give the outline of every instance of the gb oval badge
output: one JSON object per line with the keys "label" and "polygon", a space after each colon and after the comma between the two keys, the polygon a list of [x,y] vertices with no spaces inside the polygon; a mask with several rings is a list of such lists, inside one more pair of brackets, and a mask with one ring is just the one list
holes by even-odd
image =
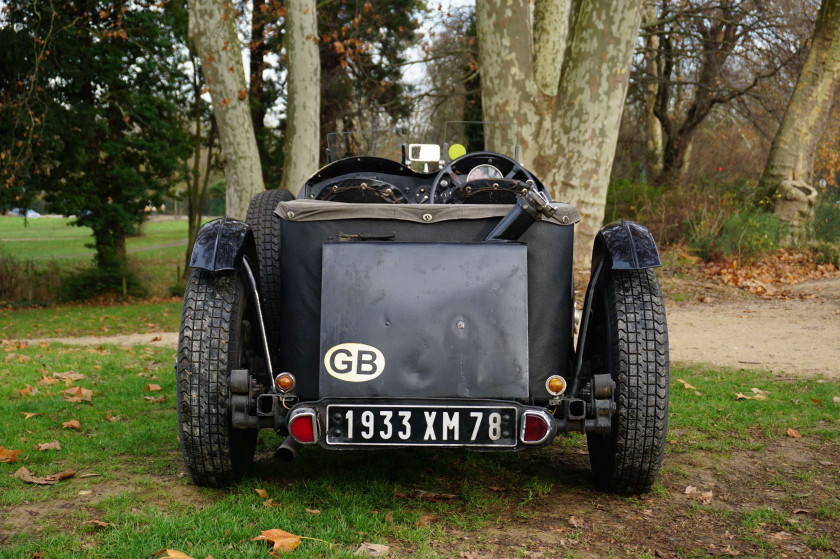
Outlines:
{"label": "gb oval badge", "polygon": [[363,382],[375,379],[385,370],[385,357],[379,349],[369,345],[357,343],[344,343],[331,347],[324,356],[324,365],[328,374],[340,380],[350,382]]}

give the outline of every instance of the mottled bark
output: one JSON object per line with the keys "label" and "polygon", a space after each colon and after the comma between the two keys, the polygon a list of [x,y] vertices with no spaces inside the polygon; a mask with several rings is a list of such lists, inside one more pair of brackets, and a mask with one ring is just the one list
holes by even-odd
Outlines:
{"label": "mottled bark", "polygon": [[780,219],[788,232],[782,243],[790,245],[800,244],[810,239],[817,196],[817,191],[811,183],[816,149],[840,81],[840,0],[823,0],[818,16],[811,47],[781,125],[773,141],[765,169],[759,184],[759,190],[773,201],[775,213]]}
{"label": "mottled bark", "polygon": [[296,194],[308,177],[317,170],[319,161],[320,130],[319,126],[320,106],[320,62],[318,43],[315,0],[289,0],[287,4],[286,39],[288,58],[288,88],[287,119],[284,149],[284,167],[281,187]]}
{"label": "mottled bark", "polygon": [[[618,3],[608,0],[579,0],[536,5],[536,35],[542,37],[551,29],[561,30],[572,22],[565,45],[532,45],[531,14],[528,0],[490,0],[477,3],[484,120],[512,122],[518,124],[518,138],[522,147],[522,162],[540,176],[551,191],[552,197],[576,205],[584,218],[577,228],[575,253],[577,264],[589,262],[594,236],[602,223],[608,183],[629,76],[629,68],[641,16],[641,0]],[[548,76],[556,76],[554,87],[547,83]]]}
{"label": "mottled bark", "polygon": [[226,193],[226,215],[244,220],[251,197],[264,190],[259,155],[249,108],[244,69],[235,27],[233,3],[212,0],[188,0],[190,12],[189,33],[202,64],[202,68],[208,85],[222,149],[227,186]]}

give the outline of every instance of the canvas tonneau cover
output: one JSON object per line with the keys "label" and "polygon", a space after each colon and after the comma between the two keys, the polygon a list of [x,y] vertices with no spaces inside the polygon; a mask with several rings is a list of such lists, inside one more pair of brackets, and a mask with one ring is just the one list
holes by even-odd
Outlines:
{"label": "canvas tonneau cover", "polygon": [[[310,221],[324,221],[350,219],[381,219],[405,221],[420,223],[437,223],[456,220],[468,220],[504,217],[514,205],[502,204],[371,204],[336,202],[300,199],[291,201],[280,202],[275,212],[281,219],[297,222]],[[541,221],[558,225],[572,225],[580,221],[580,215],[575,207],[565,203],[552,203],[557,209],[552,218],[545,218]]]}

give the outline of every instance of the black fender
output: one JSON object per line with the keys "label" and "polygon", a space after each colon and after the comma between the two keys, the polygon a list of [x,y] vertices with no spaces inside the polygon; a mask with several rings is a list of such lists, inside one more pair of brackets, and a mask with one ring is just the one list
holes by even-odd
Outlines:
{"label": "black fender", "polygon": [[592,301],[596,287],[606,269],[619,270],[634,270],[658,267],[662,265],[656,244],[648,229],[637,223],[623,219],[604,226],[596,236],[593,248],[590,280],[585,295],[577,346],[575,353],[576,360],[572,376],[570,395],[576,398],[583,385],[580,378],[586,341],[592,327],[590,317],[592,309]]}
{"label": "black fender", "polygon": [[591,270],[593,274],[599,262],[605,258],[610,268],[617,270],[631,270],[658,267],[662,265],[656,244],[650,232],[643,226],[635,222],[622,219],[604,226],[596,236],[593,248]]}
{"label": "black fender", "polygon": [[256,274],[257,261],[256,245],[253,232],[247,223],[228,217],[222,217],[213,220],[202,226],[197,233],[190,260],[190,267],[215,272],[229,270],[237,270],[241,268],[243,258],[247,257]]}

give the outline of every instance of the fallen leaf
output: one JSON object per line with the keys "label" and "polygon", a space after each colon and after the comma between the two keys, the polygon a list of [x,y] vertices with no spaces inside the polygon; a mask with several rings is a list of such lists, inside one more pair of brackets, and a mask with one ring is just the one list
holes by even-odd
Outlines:
{"label": "fallen leaf", "polygon": [[105,417],[105,421],[106,420],[110,422],[115,422],[120,420],[122,416],[114,416],[109,412],[108,412]]}
{"label": "fallen leaf", "polygon": [[769,393],[768,391],[762,390],[758,388],[753,387],[751,390],[754,394],[767,396]]}
{"label": "fallen leaf", "polygon": [[684,489],[684,494],[688,495],[695,494],[697,493],[697,489],[695,486],[689,485]]}
{"label": "fallen leaf", "polygon": [[42,415],[41,413],[27,412],[20,412],[25,416],[25,420],[27,420],[33,417],[40,415]]}
{"label": "fallen leaf", "polygon": [[35,476],[24,467],[22,467],[13,474],[9,474],[25,482],[41,485],[53,485],[64,479],[71,477],[77,473],[73,470],[68,470],[42,477]]}
{"label": "fallen leaf", "polygon": [[583,520],[574,516],[570,516],[568,520],[568,524],[573,527],[576,528],[580,528],[584,526],[585,524]]}
{"label": "fallen leaf", "polygon": [[144,396],[144,398],[147,402],[154,403],[160,403],[165,401],[166,399],[166,395],[162,395],[158,397],[146,396]]}
{"label": "fallen leaf", "polygon": [[453,494],[433,493],[422,490],[416,490],[410,493],[401,493],[394,489],[394,497],[401,498],[414,499],[434,502],[458,499],[458,496]]}
{"label": "fallen leaf", "polygon": [[175,550],[168,549],[164,549],[155,554],[154,557],[157,557],[159,559],[194,559],[194,558],[179,551]]}
{"label": "fallen leaf", "polygon": [[74,419],[62,423],[63,428],[74,429],[79,429],[80,427],[80,423],[78,420]]}
{"label": "fallen leaf", "polygon": [[64,380],[67,386],[71,385],[74,381],[84,379],[87,377],[82,374],[71,371],[67,371],[60,373],[53,373],[52,376]]}
{"label": "fallen leaf", "polygon": [[795,429],[791,428],[787,428],[786,432],[789,437],[797,439],[802,438],[802,436],[800,432],[799,432]]}
{"label": "fallen leaf", "polygon": [[98,528],[103,528],[111,526],[115,525],[114,524],[105,522],[98,520],[89,520],[84,522],[83,521],[83,525],[91,525]]}
{"label": "fallen leaf", "polygon": [[420,527],[427,526],[438,520],[439,517],[436,515],[430,515],[424,514],[415,522],[414,527]]}
{"label": "fallen leaf", "polygon": [[45,376],[42,376],[40,380],[38,382],[39,385],[46,386],[57,384],[61,381],[58,379]]}
{"label": "fallen leaf", "polygon": [[699,494],[699,500],[702,504],[707,505],[711,503],[713,498],[713,492],[711,491],[706,491]]}
{"label": "fallen leaf", "polygon": [[686,381],[682,379],[675,379],[683,385],[685,389],[693,390],[697,390],[697,388],[693,386]]}
{"label": "fallen leaf", "polygon": [[82,401],[90,402],[93,394],[93,390],[86,389],[78,386],[74,386],[63,391],[63,395],[66,402],[73,403],[84,402]]}
{"label": "fallen leaf", "polygon": [[254,489],[254,490],[258,495],[260,497],[264,499],[266,499],[269,497],[267,491],[263,489]]}
{"label": "fallen leaf", "polygon": [[752,400],[755,398],[751,396],[746,396],[746,395],[740,392],[736,394],[736,400]]}
{"label": "fallen leaf", "polygon": [[773,533],[770,537],[775,540],[780,541],[788,538],[792,535],[789,533],[784,531],[780,531],[780,532]]}
{"label": "fallen leaf", "polygon": [[78,477],[81,479],[93,477],[98,477],[102,474],[92,473],[89,473],[81,475]]}
{"label": "fallen leaf", "polygon": [[813,404],[818,406],[822,405],[822,401],[821,399],[817,399],[811,398],[810,400]]}
{"label": "fallen leaf", "polygon": [[298,547],[300,540],[299,536],[289,533],[279,529],[272,529],[270,530],[262,531],[260,535],[252,539],[251,541],[267,541],[273,545],[272,552],[277,551],[282,551],[284,552],[291,551]]}
{"label": "fallen leaf", "polygon": [[387,554],[391,548],[388,545],[376,544],[364,541],[354,553],[354,555],[361,556],[378,557]]}
{"label": "fallen leaf", "polygon": [[83,496],[90,495],[92,492],[92,490],[80,490],[78,493],[78,495]]}
{"label": "fallen leaf", "polygon": [[809,514],[811,513],[810,509],[798,508],[792,511],[793,514]]}
{"label": "fallen leaf", "polygon": [[0,463],[14,462],[19,461],[18,455],[22,453],[22,450],[16,450],[8,449],[0,445]]}
{"label": "fallen leaf", "polygon": [[834,398],[833,396],[833,401],[834,405],[836,405],[840,406],[840,397],[835,396]]}
{"label": "fallen leaf", "polygon": [[152,342],[157,342],[162,340],[163,339],[159,336],[155,336],[149,341]]}
{"label": "fallen leaf", "polygon": [[57,440],[53,440],[53,441],[45,443],[37,444],[34,448],[39,451],[54,450],[61,450],[60,444]]}
{"label": "fallen leaf", "polygon": [[273,499],[270,498],[264,501],[263,501],[262,505],[267,508],[274,507],[279,507],[283,504],[275,502]]}
{"label": "fallen leaf", "polygon": [[322,512],[318,509],[312,509],[306,508],[305,511],[307,513],[314,516],[318,515]]}
{"label": "fallen leaf", "polygon": [[384,520],[389,523],[393,523],[393,512],[389,510],[386,514]]}
{"label": "fallen leaf", "polygon": [[157,391],[161,391],[162,389],[161,385],[155,384],[148,384],[144,387],[143,391],[148,392]]}
{"label": "fallen leaf", "polygon": [[30,396],[39,393],[38,389],[27,384],[26,388],[15,390],[22,396]]}

